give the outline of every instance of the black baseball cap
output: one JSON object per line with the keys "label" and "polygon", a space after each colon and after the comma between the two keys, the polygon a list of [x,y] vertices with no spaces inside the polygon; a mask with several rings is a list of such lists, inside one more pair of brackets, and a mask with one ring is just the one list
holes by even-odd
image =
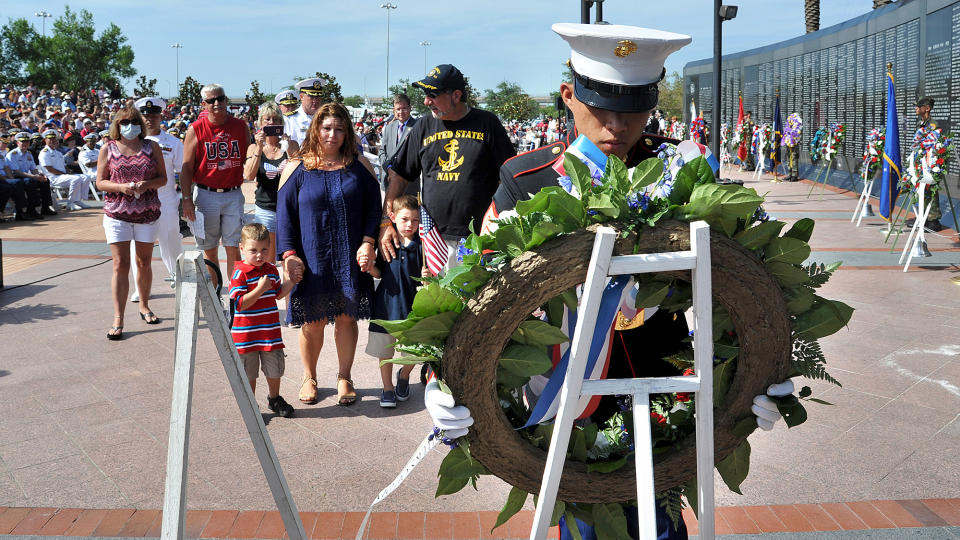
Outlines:
{"label": "black baseball cap", "polygon": [[413,83],[413,85],[422,88],[425,92],[438,93],[445,91],[458,90],[465,91],[465,81],[463,75],[458,68],[449,64],[441,64],[431,69],[423,79]]}

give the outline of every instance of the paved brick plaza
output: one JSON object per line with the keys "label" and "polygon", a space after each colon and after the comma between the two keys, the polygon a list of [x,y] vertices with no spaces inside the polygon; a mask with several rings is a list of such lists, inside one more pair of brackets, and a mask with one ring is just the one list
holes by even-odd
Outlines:
{"label": "paved brick plaza", "polygon": [[[960,463],[954,452],[960,445],[960,287],[950,279],[960,275],[960,245],[952,229],[927,237],[933,257],[918,261],[904,274],[880,236],[881,219],[869,217],[859,229],[849,222],[856,195],[831,189],[807,199],[810,183],[778,184],[742,175],[748,185],[768,197],[767,212],[789,222],[805,216],[817,219],[812,258],[845,263],[822,292],[857,308],[849,328],[821,341],[832,372],[843,388],[810,382],[816,395],[834,406],[809,405],[810,420],[799,428],[752,435],[751,474],[740,497],[718,483],[718,533],[913,527],[932,526],[930,538],[960,524]],[[173,290],[155,278],[153,309],[164,322],[154,328],[137,320],[135,304],[128,307],[123,342],[108,342],[103,335],[111,322],[110,262],[71,272],[109,259],[97,209],[90,209],[38,222],[0,224],[5,287],[0,299],[0,535],[157,536],[162,503],[173,357]],[[375,360],[359,352],[353,371],[361,401],[349,409],[334,405],[335,361],[331,328],[320,362],[321,403],[298,407],[296,419],[271,419],[267,426],[307,530],[317,537],[352,537],[364,510],[380,489],[390,482],[432,424],[422,406],[422,385],[413,385],[413,399],[386,413],[378,406],[379,378]],[[188,485],[189,531],[194,536],[277,538],[284,532],[211,341],[202,325],[198,344]],[[433,498],[442,450],[435,450],[397,491],[377,507],[371,537],[489,537],[489,529],[510,488],[492,477],[483,477],[479,492],[468,489],[452,497]],[[294,403],[301,373],[294,330],[283,330],[289,359],[281,393]],[[494,537],[526,537],[531,515],[528,511],[494,533]],[[154,259],[155,275],[162,276],[160,260]],[[365,331],[362,323],[359,351],[363,350]],[[63,272],[61,276],[18,287]]]}

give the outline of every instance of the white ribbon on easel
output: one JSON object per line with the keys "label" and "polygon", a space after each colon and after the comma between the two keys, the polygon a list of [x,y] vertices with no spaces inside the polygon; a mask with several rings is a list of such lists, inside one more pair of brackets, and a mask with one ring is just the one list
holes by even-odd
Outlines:
{"label": "white ribbon on easel", "polygon": [[370,505],[366,513],[358,530],[356,540],[362,540],[366,535],[366,528],[374,506],[383,500],[392,493],[395,489],[401,485],[413,470],[429,453],[429,452],[439,444],[441,437],[428,435],[421,443],[395,479],[377,495],[375,499]]}
{"label": "white ribbon on easel", "polygon": [[864,187],[859,199],[857,206],[851,218],[851,222],[856,221],[857,228],[861,225],[862,219],[865,215],[870,215],[867,210],[869,203],[870,194],[875,180],[872,178],[868,180],[869,169],[869,165],[872,161],[874,157],[879,155],[876,148],[875,144],[868,144],[867,148],[868,156],[864,161],[862,168],[862,178],[864,183]]}
{"label": "white ribbon on easel", "polygon": [[919,249],[925,248],[924,225],[932,207],[933,201],[925,204],[925,192],[928,186],[933,185],[936,181],[932,175],[930,163],[933,159],[931,146],[923,155],[920,160],[920,173],[918,174],[916,163],[916,155],[920,152],[912,152],[908,159],[908,168],[912,179],[917,179],[918,204],[915,212],[916,218],[909,234],[899,261],[904,264],[903,272],[907,272],[913,258]]}
{"label": "white ribbon on easel", "polygon": [[756,152],[756,164],[754,178],[758,178],[762,174],[765,165],[764,148],[766,144],[766,132],[765,125],[757,127],[758,132]]}

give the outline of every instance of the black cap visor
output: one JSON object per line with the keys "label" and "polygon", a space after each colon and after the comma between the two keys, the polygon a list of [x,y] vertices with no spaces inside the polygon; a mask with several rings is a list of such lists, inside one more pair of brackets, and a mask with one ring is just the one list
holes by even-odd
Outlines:
{"label": "black cap visor", "polygon": [[[637,86],[617,85],[594,80],[574,72],[574,94],[579,101],[591,107],[625,113],[640,113],[649,111],[657,106],[659,94],[658,81],[649,84]],[[660,80],[666,75],[664,70]]]}

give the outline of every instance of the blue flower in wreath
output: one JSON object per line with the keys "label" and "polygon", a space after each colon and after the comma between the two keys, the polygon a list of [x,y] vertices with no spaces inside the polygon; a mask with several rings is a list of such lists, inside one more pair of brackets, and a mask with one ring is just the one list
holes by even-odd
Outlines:
{"label": "blue flower in wreath", "polygon": [[465,256],[470,255],[475,253],[475,251],[465,246],[466,238],[461,238],[458,243],[457,254],[457,258],[458,262],[462,263]]}
{"label": "blue flower in wreath", "polygon": [[559,185],[566,191],[569,193],[574,194],[575,188],[572,183],[572,181],[570,177],[566,175],[558,177],[558,181]]}
{"label": "blue flower in wreath", "polygon": [[660,199],[669,197],[673,187],[674,181],[672,174],[668,171],[664,171],[663,177],[655,184],[650,197],[652,199]]}

